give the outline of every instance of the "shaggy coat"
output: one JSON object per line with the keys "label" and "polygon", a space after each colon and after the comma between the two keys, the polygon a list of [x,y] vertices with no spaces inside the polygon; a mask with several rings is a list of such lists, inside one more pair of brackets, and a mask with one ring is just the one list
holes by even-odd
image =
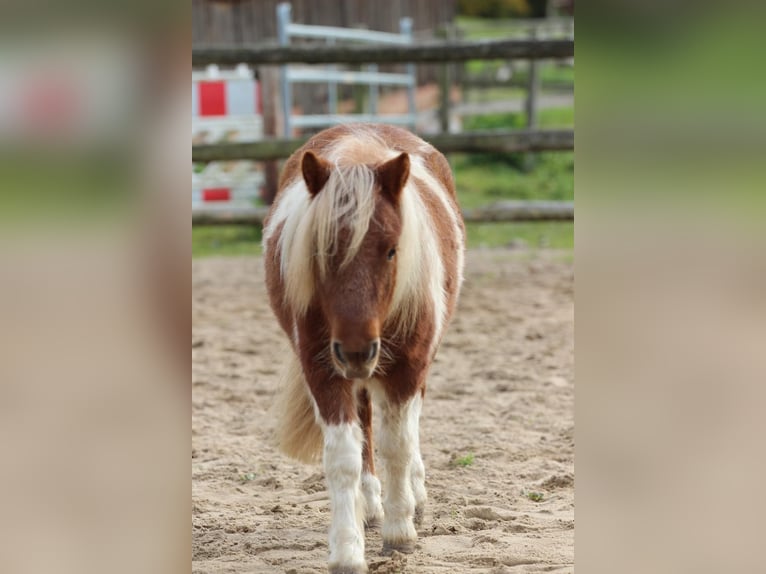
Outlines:
{"label": "shaggy coat", "polygon": [[[429,368],[457,302],[462,279],[465,233],[448,162],[435,148],[403,129],[380,125],[344,125],[325,130],[313,137],[285,163],[278,193],[264,227],[263,239],[267,289],[274,312],[293,349],[279,398],[278,440],[285,453],[309,463],[322,455],[332,508],[329,563],[331,572],[365,572],[363,520],[370,526],[381,522],[384,550],[412,551],[416,537],[413,521],[421,512],[426,498],[424,468],[419,451],[418,422]],[[383,414],[378,449],[386,464],[386,498],[381,502],[381,486],[375,472],[372,427],[372,402],[376,402]]]}

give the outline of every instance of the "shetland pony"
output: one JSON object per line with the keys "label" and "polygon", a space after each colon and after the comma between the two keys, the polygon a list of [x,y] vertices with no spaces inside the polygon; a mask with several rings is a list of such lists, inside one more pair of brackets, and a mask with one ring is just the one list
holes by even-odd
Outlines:
{"label": "shetland pony", "polygon": [[[329,534],[329,569],[331,573],[366,573],[363,527],[382,523],[383,552],[413,550],[417,536],[413,519],[421,517],[426,498],[425,473],[419,446],[419,419],[428,371],[455,306],[462,281],[465,233],[448,162],[435,148],[403,129],[381,125],[342,125],[317,134],[291,156],[284,167],[277,196],[263,228],[266,281],[271,306],[294,351],[282,389],[277,436],[284,452],[302,461],[316,461],[321,454],[331,502],[331,524]],[[377,448],[385,463],[385,496],[381,504],[381,484],[375,473],[372,428],[372,399],[383,411]]]}

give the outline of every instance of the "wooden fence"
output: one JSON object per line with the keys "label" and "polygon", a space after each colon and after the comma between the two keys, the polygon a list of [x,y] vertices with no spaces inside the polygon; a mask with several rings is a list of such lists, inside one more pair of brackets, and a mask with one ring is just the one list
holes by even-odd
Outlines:
{"label": "wooden fence", "polygon": [[310,46],[297,46],[260,45],[248,47],[208,48],[192,48],[192,63],[194,67],[214,64],[234,66],[243,63],[259,66],[295,63],[314,64],[325,64],[410,63],[441,62],[495,59],[562,59],[574,56],[574,40],[535,40],[490,40],[451,42],[439,41],[418,44],[380,47],[371,45],[351,46],[332,46],[328,45]]}
{"label": "wooden fence", "polygon": [[[468,223],[478,222],[547,221],[571,221],[574,217],[574,207],[573,202],[556,201],[503,201],[472,209],[463,209],[463,220]],[[192,225],[261,225],[268,214],[269,208],[263,207],[252,207],[254,208],[225,210],[219,209],[200,209],[192,212]]]}
{"label": "wooden fence", "polygon": [[[255,66],[274,65],[289,63],[356,63],[451,62],[484,59],[560,59],[574,56],[574,40],[498,40],[473,42],[436,42],[425,44],[394,46],[316,46],[309,48],[299,46],[281,47],[268,45],[237,48],[194,49],[192,55],[193,65],[248,63]],[[529,152],[574,149],[574,130],[536,130],[498,130],[424,136],[428,141],[443,152]],[[269,140],[244,144],[197,145],[192,147],[192,161],[199,162],[240,159],[271,160],[287,157],[303,143],[303,139]],[[573,205],[569,203],[534,202],[529,204],[514,202],[505,202],[464,213],[467,221],[528,221],[573,219]],[[254,209],[236,213],[220,211],[199,212],[193,216],[193,223],[257,223],[262,221],[264,209]]]}
{"label": "wooden fence", "polygon": [[[295,21],[303,24],[374,30],[394,33],[398,32],[401,18],[412,18],[415,41],[432,39],[435,31],[453,21],[457,12],[457,0],[409,0],[396,2],[376,0],[289,0]],[[192,0],[192,45],[196,48],[207,46],[243,46],[278,41],[276,12],[277,5],[286,0]],[[313,95],[318,90],[298,85],[295,91],[296,99],[305,111],[315,114]],[[432,65],[422,65],[417,68],[418,84],[436,82],[439,67]]]}
{"label": "wooden fence", "polygon": [[[438,134],[421,136],[442,152],[484,153],[489,152],[506,153],[523,152],[558,151],[570,150],[574,149],[574,131],[570,129],[549,130],[492,130],[451,134]],[[302,145],[308,138],[273,139],[256,142],[197,145],[192,147],[192,162],[228,161],[237,159],[268,160],[286,158]]]}
{"label": "wooden fence", "polygon": [[[290,0],[295,20],[310,25],[338,26],[347,28],[362,27],[390,32],[397,32],[401,18],[410,17],[414,22],[414,28],[418,36],[425,31],[434,30],[453,20],[456,14],[456,0],[411,0],[396,2],[376,0]],[[234,45],[252,44],[277,39],[276,7],[282,0],[192,0],[192,42],[195,47],[203,44]]]}

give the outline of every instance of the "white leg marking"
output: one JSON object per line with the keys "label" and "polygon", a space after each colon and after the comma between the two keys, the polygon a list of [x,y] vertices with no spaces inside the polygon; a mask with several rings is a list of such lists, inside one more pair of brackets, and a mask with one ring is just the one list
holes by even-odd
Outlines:
{"label": "white leg marking", "polygon": [[413,522],[415,507],[415,498],[412,487],[411,470],[414,445],[412,439],[409,421],[413,400],[403,405],[397,406],[388,404],[384,406],[379,445],[381,454],[385,462],[385,475],[386,491],[383,504],[384,516],[382,531],[384,550],[388,547],[410,551],[417,537]]}
{"label": "white leg marking", "polygon": [[427,494],[425,486],[425,469],[420,450],[419,439],[419,421],[422,405],[422,398],[419,393],[413,399],[409,409],[407,419],[408,431],[413,447],[411,463],[411,480],[417,513],[422,513],[424,507],[427,499]]}
{"label": "white leg marking", "polygon": [[356,424],[347,423],[324,427],[324,467],[331,503],[331,524],[329,536],[330,557],[329,562],[330,569],[354,572],[367,572],[364,556],[364,529],[363,525],[364,503],[360,490],[360,481],[362,462],[362,431]]}
{"label": "white leg marking", "polygon": [[366,472],[362,474],[361,483],[361,488],[365,503],[365,520],[368,525],[374,525],[380,522],[383,517],[383,509],[381,501],[381,485],[379,479],[374,475]]}

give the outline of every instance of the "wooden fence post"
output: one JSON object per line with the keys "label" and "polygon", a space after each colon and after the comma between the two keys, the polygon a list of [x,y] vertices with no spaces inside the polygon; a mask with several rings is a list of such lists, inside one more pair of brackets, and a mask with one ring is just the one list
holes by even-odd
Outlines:
{"label": "wooden fence post", "polygon": [[[439,68],[439,92],[440,96],[439,113],[440,132],[445,134],[450,132],[451,91],[452,79],[452,66],[447,62],[443,62]],[[438,36],[446,39],[451,42],[455,40],[455,33],[454,29],[451,25],[447,24],[438,31]]]}
{"label": "wooden fence post", "polygon": [[[278,124],[279,110],[279,96],[278,92],[279,78],[278,68],[271,66],[262,66],[258,71],[261,84],[261,89],[263,120],[263,130],[265,138],[277,138],[280,132]],[[263,162],[264,176],[264,185],[261,196],[264,202],[269,205],[274,201],[278,187],[279,165],[278,160],[268,160]]]}
{"label": "wooden fence post", "polygon": [[[538,62],[535,60],[529,60],[528,84],[527,95],[525,110],[526,112],[526,126],[528,130],[532,130],[536,128],[538,124],[538,98],[540,85]],[[527,153],[524,157],[524,170],[529,171],[534,168],[536,161],[536,155],[532,153]],[[533,24],[529,30],[530,40],[537,40],[537,25]]]}

